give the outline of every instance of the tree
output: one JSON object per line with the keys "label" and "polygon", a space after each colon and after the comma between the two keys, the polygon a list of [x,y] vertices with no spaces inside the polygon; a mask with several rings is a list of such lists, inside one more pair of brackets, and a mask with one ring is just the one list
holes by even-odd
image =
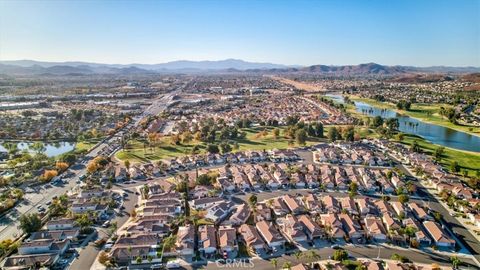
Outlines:
{"label": "tree", "polygon": [[255,207],[257,203],[257,196],[254,194],[253,194],[249,196],[248,200],[249,204],[252,209],[255,209]]}
{"label": "tree", "polygon": [[321,122],[317,122],[315,126],[315,136],[319,138],[323,138],[324,136],[324,127],[322,123]]}
{"label": "tree", "polygon": [[172,145],[179,145],[181,141],[180,136],[177,134],[173,134],[172,136],[171,134],[170,140]]}
{"label": "tree", "polygon": [[108,266],[110,263],[110,258],[106,252],[104,251],[102,251],[99,255],[98,261],[103,265]]}
{"label": "tree", "polygon": [[43,153],[46,149],[45,145],[41,142],[36,142],[34,143],[30,145],[29,144],[29,148],[38,154],[39,154]]}
{"label": "tree", "polygon": [[357,196],[358,184],[355,182],[351,182],[349,188],[349,195],[351,198],[355,197],[356,194]]}
{"label": "tree", "polygon": [[339,132],[338,131],[336,127],[331,127],[328,132],[328,137],[329,141],[334,142],[338,139]]}
{"label": "tree", "polygon": [[456,256],[452,256],[454,257],[451,257],[451,261],[453,269],[458,269],[458,267],[461,263],[460,259]]}
{"label": "tree", "polygon": [[125,160],[124,163],[124,164],[128,171],[129,167],[130,169],[131,164],[129,160]]}
{"label": "tree", "polygon": [[297,144],[301,145],[305,145],[306,143],[307,138],[307,134],[305,130],[304,129],[300,129],[296,131],[295,136]]}
{"label": "tree", "polygon": [[272,135],[273,133],[273,138],[276,139],[280,136],[280,130],[279,128],[275,128],[274,130],[273,128]]}
{"label": "tree", "polygon": [[433,215],[434,219],[438,222],[440,222],[443,216],[438,212],[434,212]]}
{"label": "tree", "polygon": [[403,256],[396,253],[394,253],[391,257],[392,260],[395,260],[400,262],[405,263],[409,261],[409,259]]}
{"label": "tree", "polygon": [[183,132],[182,137],[182,141],[185,145],[186,144],[190,143],[193,139],[193,135],[189,131],[184,131],[186,132]]}
{"label": "tree", "polygon": [[373,118],[371,126],[375,128],[382,126],[384,122],[382,117],[381,116],[377,116]]}
{"label": "tree", "polygon": [[345,136],[345,140],[351,142],[355,141],[354,140],[354,130],[353,126],[351,126],[347,128],[344,135]]}
{"label": "tree", "polygon": [[215,177],[211,177],[210,175],[206,174],[202,174],[197,177],[196,182],[197,185],[203,185],[207,186],[212,185],[213,181],[215,181]]}
{"label": "tree", "polygon": [[42,224],[41,225],[41,220],[38,214],[34,213],[30,213],[32,214],[27,214],[23,215],[19,218],[20,223],[19,227],[26,233],[31,233],[37,231],[41,228]]}
{"label": "tree", "polygon": [[292,263],[288,261],[284,263],[282,267],[284,269],[290,270],[292,266]]}
{"label": "tree", "polygon": [[436,147],[434,154],[435,159],[438,161],[440,161],[441,160],[445,150],[445,147],[441,146],[437,148]]}
{"label": "tree", "polygon": [[16,143],[10,142],[5,142],[4,144],[3,142],[3,147],[7,150],[10,156],[14,156],[18,151],[18,147]]}
{"label": "tree", "polygon": [[294,257],[298,260],[302,257],[302,252],[300,251],[298,251],[294,253]]}
{"label": "tree", "polygon": [[403,204],[407,203],[409,200],[409,196],[405,194],[401,194],[400,196],[399,194],[398,200],[399,198],[399,202],[401,202]]}
{"label": "tree", "polygon": [[348,259],[348,255],[347,251],[343,250],[335,250],[333,255],[332,258],[334,260],[338,261],[342,261]]}
{"label": "tree", "polygon": [[207,147],[207,151],[210,153],[219,153],[219,147],[215,144],[209,144]]}
{"label": "tree", "polygon": [[76,156],[74,154],[68,153],[70,154],[65,154],[62,158],[63,161],[66,162],[71,165],[76,162]]}
{"label": "tree", "polygon": [[57,161],[55,166],[56,166],[57,169],[61,172],[65,171],[69,166],[69,164],[65,162],[61,162]]}
{"label": "tree", "polygon": [[421,152],[421,149],[417,141],[415,140],[412,142],[411,149],[414,152]]}
{"label": "tree", "polygon": [[148,197],[148,196],[150,189],[148,185],[146,184],[144,184],[141,190],[142,194],[144,199],[147,199]]}
{"label": "tree", "polygon": [[286,125],[289,126],[297,124],[300,119],[301,118],[297,115],[289,115],[291,116],[287,116],[286,121]]}
{"label": "tree", "polygon": [[309,250],[303,255],[310,261],[314,261],[320,258],[320,256],[314,251],[316,250]]}
{"label": "tree", "polygon": [[274,258],[272,258],[270,262],[271,262],[272,266],[276,269],[278,265],[278,259]]}
{"label": "tree", "polygon": [[458,173],[460,171],[460,167],[457,161],[452,161],[450,165],[450,170],[455,173]]}
{"label": "tree", "polygon": [[397,118],[390,118],[385,121],[386,125],[387,126],[389,130],[393,131],[398,129],[399,125],[399,122]]}
{"label": "tree", "polygon": [[83,230],[89,227],[93,224],[93,222],[90,218],[88,214],[84,213],[86,214],[79,215],[75,220],[75,223]]}
{"label": "tree", "polygon": [[232,147],[227,143],[226,142],[222,142],[222,144],[221,142],[219,146],[220,148],[222,153],[224,154],[232,151]]}
{"label": "tree", "polygon": [[87,172],[91,174],[95,173],[99,168],[98,164],[92,161],[90,161],[87,165]]}
{"label": "tree", "polygon": [[40,180],[44,182],[48,182],[58,175],[58,172],[55,170],[45,170],[41,177],[40,176]]}

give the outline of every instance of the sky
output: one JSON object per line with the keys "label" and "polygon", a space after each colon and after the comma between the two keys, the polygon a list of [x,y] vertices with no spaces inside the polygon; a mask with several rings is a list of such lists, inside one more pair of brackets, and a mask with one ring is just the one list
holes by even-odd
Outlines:
{"label": "sky", "polygon": [[311,65],[315,64],[338,65],[374,62],[387,65],[404,65],[427,66],[439,65],[458,66],[480,66],[480,0],[350,0],[339,1],[331,0],[279,1],[257,0],[133,1],[88,1],[0,0],[0,60],[84,61],[114,64],[142,63],[151,64],[179,60],[216,60],[232,58],[250,61],[294,65]]}

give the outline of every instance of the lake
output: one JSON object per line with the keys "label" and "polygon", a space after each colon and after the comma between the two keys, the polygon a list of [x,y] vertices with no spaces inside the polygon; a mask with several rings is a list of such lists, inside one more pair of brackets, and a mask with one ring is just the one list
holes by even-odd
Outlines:
{"label": "lake", "polygon": [[[397,118],[399,122],[399,130],[404,133],[417,135],[435,144],[456,149],[476,152],[480,152],[480,137],[438,125],[424,122],[405,115],[402,115],[392,110],[379,108],[375,107],[363,102],[355,101],[356,111],[369,116],[380,116],[384,118]],[[343,96],[338,94],[327,94],[326,96],[339,103],[344,103]]]}
{"label": "lake", "polygon": [[[75,142],[53,142],[49,143],[44,143],[45,148],[45,152],[44,152],[48,157],[52,157],[57,156],[70,151],[74,150],[75,146]],[[29,145],[33,144],[33,142],[17,142],[17,146],[20,151],[25,150],[23,149],[29,150]],[[1,142],[0,145],[0,151],[6,151],[6,149],[2,146],[3,142]]]}

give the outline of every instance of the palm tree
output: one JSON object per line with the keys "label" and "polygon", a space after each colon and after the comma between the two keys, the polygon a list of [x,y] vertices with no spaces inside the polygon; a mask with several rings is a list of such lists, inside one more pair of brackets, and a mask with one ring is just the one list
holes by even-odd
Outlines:
{"label": "palm tree", "polygon": [[308,260],[313,262],[314,261],[320,258],[320,256],[313,250],[308,250],[308,251],[304,253],[304,255]]}
{"label": "palm tree", "polygon": [[282,268],[285,269],[290,270],[292,266],[291,262],[288,262],[288,261],[284,263]]}
{"label": "palm tree", "polygon": [[294,253],[294,257],[298,260],[302,257],[302,252],[300,251],[298,251]]}
{"label": "palm tree", "polygon": [[454,269],[457,269],[458,267],[461,263],[460,259],[456,256],[454,256],[451,258],[451,262]]}
{"label": "palm tree", "polygon": [[274,258],[272,258],[271,261],[272,266],[276,269],[278,265],[278,259]]}
{"label": "palm tree", "polygon": [[4,144],[3,142],[3,147],[7,150],[9,155],[11,156],[15,155],[18,151],[18,147],[16,143],[6,142]]}
{"label": "palm tree", "polygon": [[29,149],[30,149],[38,154],[40,154],[44,152],[45,152],[46,148],[44,144],[41,142],[36,142],[34,143],[30,145],[29,144]]}

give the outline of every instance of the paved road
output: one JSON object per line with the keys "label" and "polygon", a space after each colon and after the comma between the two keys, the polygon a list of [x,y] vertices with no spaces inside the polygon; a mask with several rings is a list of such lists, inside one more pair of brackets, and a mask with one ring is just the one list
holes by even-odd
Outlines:
{"label": "paved road", "polygon": [[[22,214],[38,213],[37,207],[41,205],[47,208],[46,203],[52,200],[53,196],[58,196],[76,188],[76,183],[80,176],[86,174],[86,169],[84,164],[80,162],[72,166],[69,170],[73,172],[74,176],[65,179],[67,183],[61,186],[46,185],[33,189],[27,188],[24,199],[20,203],[0,219],[0,241],[8,239],[12,239],[20,236],[22,232],[18,228],[19,224],[18,219]],[[151,106],[149,106],[141,116],[135,117],[131,123],[124,128],[120,130],[113,136],[105,140],[96,147],[86,154],[84,160],[88,160],[94,158],[105,151],[107,151],[108,146],[112,145],[119,139],[119,135],[123,134],[124,130],[128,129],[139,124],[144,117],[151,115],[155,115],[166,109],[173,100],[173,98],[178,92],[178,90],[164,95],[154,100]]]}
{"label": "paved road", "polygon": [[[101,238],[108,237],[108,233],[106,229],[99,227],[98,226],[97,231],[98,232],[97,237],[86,246],[81,248],[80,255],[71,265],[69,269],[72,270],[81,270],[90,269],[101,249],[99,249],[94,245],[94,241]],[[116,215],[114,219],[112,219],[112,223],[116,222],[118,229],[125,224],[129,217],[129,211],[131,211],[138,202],[138,196],[134,193],[136,189],[132,187],[127,189],[132,192],[127,192],[128,196],[125,200],[124,203],[125,210],[121,211],[121,215]],[[117,186],[112,189],[117,189]]]}
{"label": "paved road", "polygon": [[[111,221],[117,223],[117,227],[119,228],[125,224],[129,217],[129,213],[134,209],[138,201],[138,198],[135,194],[136,186],[144,184],[146,182],[138,182],[131,185],[115,185],[112,189],[127,189],[133,192],[129,193],[128,200],[125,201],[124,205],[125,209],[122,216],[117,216]],[[179,90],[172,92],[164,95],[154,100],[152,104],[147,108],[141,116],[134,118],[132,126],[137,126],[145,116],[146,117],[159,114],[169,106],[173,100],[173,97],[177,94]],[[95,247],[93,241],[81,250],[80,255],[71,265],[69,269],[74,270],[79,270],[90,269],[99,253],[101,250]],[[108,236],[106,231],[99,227],[97,239],[100,239]]]}
{"label": "paved road", "polygon": [[[38,213],[37,207],[41,205],[47,208],[46,203],[52,200],[53,197],[63,194],[76,188],[76,182],[80,176],[86,173],[85,165],[80,162],[78,162],[69,168],[69,171],[73,172],[74,176],[65,179],[67,183],[59,186],[54,186],[49,184],[32,188],[27,188],[24,200],[11,210],[4,216],[0,220],[0,240],[10,239],[18,237],[22,232],[18,229],[19,223],[18,219],[22,214]],[[85,159],[88,160],[97,156],[118,138],[114,136],[107,139],[85,155]]]}
{"label": "paved road", "polygon": [[[380,259],[389,260],[393,254],[397,253],[408,258],[417,263],[426,264],[430,264],[433,262],[443,266],[451,266],[450,259],[448,256],[424,253],[405,249],[400,250],[395,248],[381,246],[379,254],[379,248],[372,246],[363,247],[347,246],[345,248],[351,256],[358,258],[368,258],[375,259],[379,256]],[[291,262],[293,266],[300,263],[307,263],[312,262],[307,259],[301,257],[298,261],[294,256],[283,256],[278,258],[278,266],[276,269],[280,269],[285,262]],[[251,260],[255,269],[269,270],[274,269],[270,260],[256,259]],[[326,260],[333,254],[334,250],[330,248],[316,249],[316,253],[320,256],[317,260]],[[218,265],[214,261],[206,266],[194,267],[200,269],[208,269],[212,270],[219,269],[229,269],[230,268],[221,264]],[[253,268],[251,264],[246,263],[243,265],[238,265],[234,268],[230,267],[232,269]],[[473,262],[467,259],[462,259],[463,262],[473,269],[477,269]],[[191,269],[193,268],[185,265],[184,269]]]}
{"label": "paved road", "polygon": [[[466,229],[458,219],[450,215],[450,211],[447,209],[440,203],[438,198],[428,191],[428,187],[423,185],[422,181],[419,181],[419,187],[417,191],[420,197],[422,197],[427,205],[428,208],[440,213],[443,217],[445,227],[455,234],[456,238],[462,242],[462,243],[469,251],[475,258],[480,263],[480,243],[472,234],[468,229]],[[414,176],[411,171],[407,167],[400,163],[399,167],[407,174],[411,176]],[[395,157],[391,157],[398,161]]]}

